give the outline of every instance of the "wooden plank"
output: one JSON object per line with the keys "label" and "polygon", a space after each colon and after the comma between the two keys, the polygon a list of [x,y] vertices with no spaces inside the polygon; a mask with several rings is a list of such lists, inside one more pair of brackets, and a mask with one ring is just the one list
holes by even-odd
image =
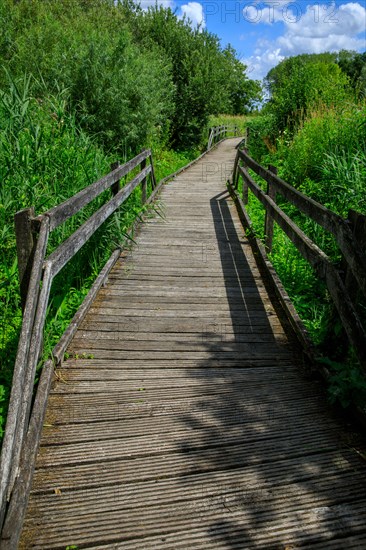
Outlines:
{"label": "wooden plank", "polygon": [[24,383],[22,389],[22,397],[18,407],[18,415],[17,432],[18,436],[15,441],[14,449],[12,458],[13,466],[9,484],[11,489],[18,474],[18,467],[20,460],[22,449],[24,439],[28,430],[29,420],[31,411],[36,371],[37,365],[42,352],[43,338],[43,332],[52,280],[50,266],[45,266],[42,282],[42,286],[40,291],[35,315],[31,333],[29,336],[29,350],[24,377]]}
{"label": "wooden plank", "polygon": [[186,446],[186,452],[190,452],[196,449],[216,448],[239,443],[246,445],[246,452],[259,453],[261,446],[264,453],[277,444],[290,451],[296,447],[298,453],[310,453],[333,450],[337,447],[331,430],[331,424],[327,422],[320,426],[312,426],[308,418],[304,417],[294,424],[286,426],[286,432],[275,424],[269,434],[262,428],[259,433],[254,432],[249,426],[241,427],[233,427],[225,432],[218,430],[208,430],[206,434],[196,430],[179,431],[166,434],[163,439],[159,433],[132,437],[127,445],[126,438],[116,438],[98,441],[71,443],[67,445],[53,445],[40,448],[38,462],[40,466],[55,467],[77,463],[82,464],[88,464],[100,461],[119,459],[123,458],[159,456],[166,453],[179,451],[184,441]]}
{"label": "wooden plank", "polygon": [[[237,395],[227,392],[204,394],[190,392],[181,397],[173,396],[165,399],[160,392],[160,399],[137,399],[125,400],[124,396],[119,399],[103,394],[98,395],[98,407],[90,396],[77,394],[63,395],[55,394],[50,396],[48,419],[45,432],[55,429],[60,425],[80,425],[81,431],[85,424],[112,421],[118,422],[133,418],[139,422],[141,418],[156,417],[158,422],[165,416],[179,416],[188,420],[198,428],[201,424],[194,421],[198,411],[204,419],[212,411],[216,418],[225,412],[226,407],[230,407],[240,417],[258,421],[261,417],[264,423],[268,423],[267,430],[271,425],[271,420],[277,409],[280,416],[287,412],[287,416],[296,417],[296,409],[303,411],[310,407],[311,402],[318,405],[318,413],[322,410],[319,404],[319,396],[314,396],[314,392],[307,391],[296,398],[292,387],[288,392],[282,391],[280,396],[282,400],[281,404],[275,406],[268,392],[260,391],[244,394],[242,400],[238,399]],[[225,429],[225,423],[221,422],[217,429],[221,426]],[[263,454],[260,459],[265,461],[267,457]]]}
{"label": "wooden plank", "polygon": [[[273,237],[274,226],[274,222],[267,209],[266,208],[265,221],[265,246],[269,253],[272,251]],[[269,183],[267,183],[267,195],[272,199],[275,204],[276,202],[276,191],[274,187]],[[268,168],[269,171],[277,175],[277,168],[271,165]]]}
{"label": "wooden plank", "polygon": [[[46,494],[51,492],[53,487],[58,487],[62,491],[73,488],[81,490],[88,485],[93,488],[108,486],[120,483],[124,479],[128,479],[132,482],[155,480],[158,476],[162,479],[176,478],[196,473],[208,473],[216,470],[216,465],[222,461],[229,468],[241,468],[242,476],[246,475],[249,480],[261,463],[264,478],[284,475],[288,484],[300,479],[304,479],[304,472],[299,471],[298,455],[294,449],[293,455],[283,456],[284,449],[279,445],[271,450],[271,461],[266,461],[264,453],[253,453],[245,454],[245,444],[231,446],[229,454],[226,447],[207,450],[195,450],[186,455],[179,453],[173,453],[151,458],[147,461],[143,458],[136,458],[128,460],[116,460],[101,464],[97,463],[85,465],[65,466],[59,466],[56,470],[49,468],[40,468],[35,474],[32,490],[33,494]],[[317,478],[320,469],[325,472],[334,471],[335,465],[339,475],[343,471],[358,471],[358,463],[355,455],[350,452],[333,449],[313,455],[313,460],[308,458],[306,475],[307,479]]]}
{"label": "wooden plank", "polygon": [[[80,545],[88,546],[108,542],[113,544],[122,529],[125,535],[117,548],[125,548],[126,542],[129,548],[136,548],[139,543],[145,546],[145,538],[155,536],[155,549],[157,540],[166,541],[166,535],[173,533],[176,541],[180,541],[178,533],[183,530],[188,531],[205,528],[207,542],[216,533],[211,530],[213,524],[222,529],[222,517],[233,523],[244,548],[256,548],[265,546],[275,548],[280,535],[282,542],[309,542],[323,540],[330,537],[329,533],[340,536],[344,533],[344,525],[352,525],[355,534],[364,532],[363,513],[365,502],[360,496],[353,502],[342,503],[338,495],[329,504],[329,490],[319,488],[319,495],[313,495],[314,507],[304,498],[293,499],[295,505],[291,506],[291,490],[287,491],[290,498],[286,499],[278,492],[273,501],[273,510],[269,507],[265,497],[267,491],[259,489],[244,493],[245,504],[238,499],[223,498],[229,509],[225,511],[223,499],[196,498],[172,504],[137,509],[131,508],[124,515],[118,507],[107,514],[97,511],[83,522],[83,531],[77,538]],[[62,548],[73,540],[78,531],[74,517],[54,519],[54,528],[51,536],[45,537],[45,530],[38,531],[33,548],[49,548],[49,543],[54,548]],[[255,526],[250,526],[254,511]],[[299,533],[299,522],[304,526]],[[248,526],[243,535],[243,524]],[[162,538],[161,525],[165,525]],[[259,505],[262,496],[264,505]],[[63,545],[54,545],[61,540]],[[188,547],[180,545],[180,549]],[[46,529],[49,522],[45,522]]]}
{"label": "wooden plank", "polygon": [[279,300],[287,318],[291,325],[295,335],[299,341],[301,346],[312,362],[314,358],[313,344],[303,323],[284,288],[280,279],[268,257],[265,249],[260,240],[255,237],[255,233],[252,229],[252,223],[246,210],[244,204],[236,190],[229,184],[229,190],[236,202],[240,219],[244,227],[250,231],[252,244],[253,248],[257,254],[257,258],[261,263],[267,275],[273,291]]}
{"label": "wooden plank", "polygon": [[343,325],[347,333],[350,343],[354,348],[362,368],[366,371],[366,332],[354,307],[351,301],[346,288],[337,271],[326,254],[319,249],[269,197],[267,197],[261,189],[243,169],[239,169],[253,192],[271,214],[274,219],[294,244],[301,254],[310,264],[314,269],[319,277],[326,281],[328,289],[337,308]]}
{"label": "wooden plank", "polygon": [[47,402],[54,371],[53,362],[50,360],[45,364],[41,374],[31,418],[24,446],[21,451],[19,471],[19,475],[16,480],[5,523],[1,535],[1,539],[0,546],[9,550],[17,550],[28,502],[38,450],[46,411]]}
{"label": "wooden plank", "polygon": [[35,216],[35,212],[34,207],[23,209],[15,214],[14,218],[17,254],[21,302],[23,312],[24,312],[31,275],[34,255],[35,253],[36,242],[33,234],[31,221]]}
{"label": "wooden plank", "polygon": [[1,454],[0,470],[1,474],[0,491],[0,529],[3,522],[5,511],[6,502],[12,489],[12,480],[18,467],[18,463],[14,457],[14,451],[15,447],[19,448],[22,442],[23,432],[18,430],[20,414],[20,403],[22,403],[24,383],[26,374],[26,367],[29,354],[29,335],[31,332],[36,312],[37,301],[33,297],[38,296],[42,272],[42,266],[47,247],[49,232],[49,221],[46,217],[42,219],[39,236],[35,253],[28,293],[28,297],[26,303],[23,318],[22,328],[19,340],[17,354],[14,369],[12,386],[8,410],[7,420]]}

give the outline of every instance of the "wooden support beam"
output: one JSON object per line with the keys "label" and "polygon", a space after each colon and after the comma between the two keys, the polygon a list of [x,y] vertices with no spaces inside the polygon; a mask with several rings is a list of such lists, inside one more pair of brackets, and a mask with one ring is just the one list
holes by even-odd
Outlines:
{"label": "wooden support beam", "polygon": [[[265,246],[268,253],[272,252],[273,239],[274,225],[274,220],[270,214],[269,210],[266,210],[265,219]],[[276,204],[276,190],[274,186],[272,186],[270,182],[267,182],[267,193],[268,197],[272,199]],[[276,175],[277,175],[277,168],[272,165],[269,165],[268,170]]]}
{"label": "wooden support beam", "polygon": [[[141,184],[141,192],[142,190],[141,199],[142,204],[143,206],[146,202],[147,198],[147,178],[146,176],[142,179]],[[146,159],[143,159],[140,165],[141,172],[142,171],[144,171],[146,167]]]}
{"label": "wooden support beam", "polygon": [[[111,187],[111,191],[113,195],[115,195],[120,191],[121,187],[120,183],[120,179],[118,179]],[[116,169],[120,166],[118,161],[116,161],[110,164],[111,171],[117,170]]]}
{"label": "wooden support beam", "polygon": [[35,234],[33,233],[32,220],[35,216],[35,211],[33,207],[23,209],[15,214],[14,218],[18,264],[18,268],[20,287],[21,304],[23,312],[24,312],[33,262],[36,242]]}

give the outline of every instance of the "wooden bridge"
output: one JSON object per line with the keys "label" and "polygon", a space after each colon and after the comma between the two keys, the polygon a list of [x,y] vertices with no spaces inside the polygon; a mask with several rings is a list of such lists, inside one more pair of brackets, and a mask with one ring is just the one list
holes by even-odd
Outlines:
{"label": "wooden bridge", "polygon": [[[227,139],[163,187],[158,204],[159,214],[146,219],[131,250],[114,256],[114,265],[87,311],[68,348],[68,357],[53,374],[53,363],[47,362],[39,387],[5,518],[1,548],[46,549],[182,550],[187,549],[337,549],[366,548],[366,464],[359,438],[328,406],[321,386],[309,374],[289,323],[274,292],[268,292],[270,275],[264,275],[242,226],[235,202],[225,184],[232,174],[239,138]],[[33,473],[33,465],[39,425],[44,425]],[[42,404],[52,382],[45,419]]]}

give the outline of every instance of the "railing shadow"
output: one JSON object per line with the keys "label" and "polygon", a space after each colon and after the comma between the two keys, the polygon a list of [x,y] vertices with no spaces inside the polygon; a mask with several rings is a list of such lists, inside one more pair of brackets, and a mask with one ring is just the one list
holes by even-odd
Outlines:
{"label": "railing shadow", "polygon": [[193,444],[189,437],[180,441],[180,451],[189,454],[190,464],[196,457],[196,465],[190,468],[189,476],[180,478],[186,491],[193,484],[197,486],[196,499],[189,506],[203,525],[200,529],[210,540],[213,548],[285,548],[288,542],[292,544],[332,539],[352,526],[352,516],[346,513],[345,497],[352,501],[352,491],[347,490],[347,484],[356,480],[341,475],[349,458],[349,449],[339,441],[336,422],[324,414],[327,409],[319,389],[303,375],[294,363],[287,343],[269,320],[272,306],[262,300],[252,268],[243,251],[243,240],[239,236],[231,214],[227,192],[212,197],[211,205],[229,312],[219,331],[202,330],[202,340],[209,356],[195,368],[186,368],[187,378],[201,379],[206,388],[179,416],[181,423],[194,431]]}

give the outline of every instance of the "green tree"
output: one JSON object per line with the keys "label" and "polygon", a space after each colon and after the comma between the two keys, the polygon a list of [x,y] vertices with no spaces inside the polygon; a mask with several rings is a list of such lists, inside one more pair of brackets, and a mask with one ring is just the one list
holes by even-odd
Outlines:
{"label": "green tree", "polygon": [[305,117],[309,109],[322,105],[329,107],[339,105],[351,96],[351,88],[348,77],[332,59],[332,54],[322,54],[318,55],[302,55],[286,59],[268,73],[265,81],[271,97],[264,111],[274,114],[276,131],[283,131],[286,127],[292,134]]}
{"label": "green tree", "polygon": [[366,96],[366,52],[360,53],[354,51],[342,50],[336,55],[336,61],[341,69],[349,78],[351,84],[359,95]]}

